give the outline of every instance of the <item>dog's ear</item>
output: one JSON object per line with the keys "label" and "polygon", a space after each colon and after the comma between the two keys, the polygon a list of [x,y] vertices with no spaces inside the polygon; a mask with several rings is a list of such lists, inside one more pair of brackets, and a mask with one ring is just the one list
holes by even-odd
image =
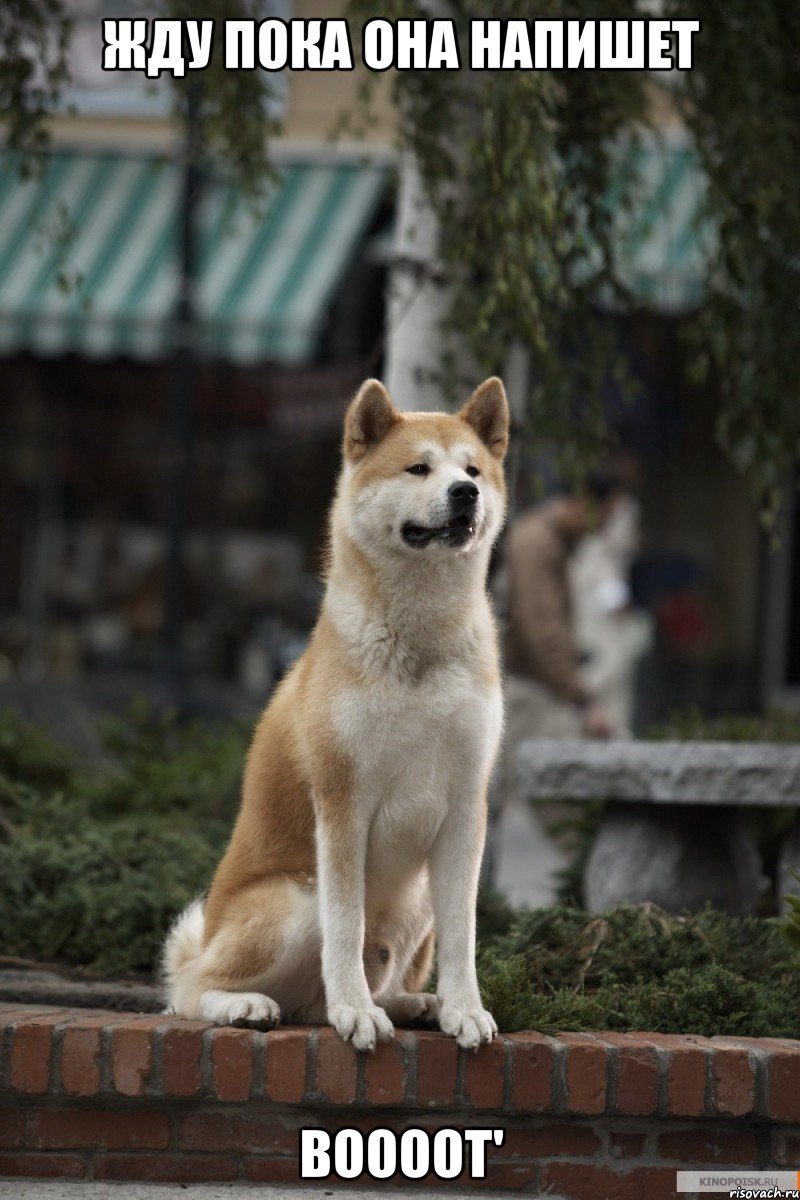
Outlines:
{"label": "dog's ear", "polygon": [[364,382],[347,410],[344,429],[344,454],[349,461],[356,462],[383,439],[388,432],[401,418],[400,414],[395,408],[387,391],[381,382],[375,379],[369,379]]}
{"label": "dog's ear", "polygon": [[503,383],[498,377],[491,377],[480,385],[458,415],[471,426],[494,457],[502,460],[506,454],[509,438],[509,408]]}

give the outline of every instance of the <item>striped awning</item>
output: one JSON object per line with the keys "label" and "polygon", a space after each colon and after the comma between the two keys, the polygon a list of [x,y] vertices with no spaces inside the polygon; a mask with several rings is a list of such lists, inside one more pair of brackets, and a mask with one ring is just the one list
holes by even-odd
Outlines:
{"label": "striped awning", "polygon": [[625,208],[614,203],[616,258],[619,276],[636,302],[655,311],[675,315],[688,311],[702,303],[710,259],[716,249],[713,230],[701,215],[705,192],[704,179],[691,144],[684,133],[676,131],[670,135],[646,136],[626,141],[620,148],[618,172],[619,191],[630,184],[630,204]]}
{"label": "striped awning", "polygon": [[[58,152],[49,157],[44,173],[31,180],[21,180],[15,161],[6,154],[0,161],[0,355],[24,350],[51,356],[72,351],[94,358],[120,355],[149,359],[169,353],[177,291],[180,172],[175,164],[154,159]],[[297,364],[314,356],[335,293],[370,224],[387,185],[386,167],[336,163],[297,162],[282,167],[280,181],[257,206],[218,181],[206,185],[198,214],[199,246],[198,304],[200,352],[244,363],[266,360]]]}

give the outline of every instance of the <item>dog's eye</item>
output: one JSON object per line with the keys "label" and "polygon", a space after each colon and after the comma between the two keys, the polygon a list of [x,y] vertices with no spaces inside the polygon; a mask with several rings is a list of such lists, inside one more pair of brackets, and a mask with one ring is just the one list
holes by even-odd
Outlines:
{"label": "dog's eye", "polygon": [[472,465],[468,465],[465,469],[467,474],[471,477],[474,478],[480,475],[480,470],[476,466]]}
{"label": "dog's eye", "polygon": [[430,472],[430,467],[424,463],[418,463],[406,468],[407,472],[413,475],[422,476],[427,476]]}

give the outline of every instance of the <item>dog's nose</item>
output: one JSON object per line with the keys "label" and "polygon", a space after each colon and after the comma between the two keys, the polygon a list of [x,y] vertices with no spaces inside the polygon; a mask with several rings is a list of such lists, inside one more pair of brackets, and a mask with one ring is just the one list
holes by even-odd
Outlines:
{"label": "dog's nose", "polygon": [[464,481],[459,481],[451,484],[448,490],[448,494],[452,507],[462,510],[466,510],[475,505],[479,494],[479,488],[472,482],[468,480]]}

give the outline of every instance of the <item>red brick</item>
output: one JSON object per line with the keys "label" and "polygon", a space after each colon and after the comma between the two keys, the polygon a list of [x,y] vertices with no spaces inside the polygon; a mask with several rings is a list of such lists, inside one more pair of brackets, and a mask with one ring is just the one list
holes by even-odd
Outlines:
{"label": "red brick", "polygon": [[94,1160],[94,1179],[119,1180],[141,1180],[160,1182],[198,1183],[235,1180],[238,1176],[239,1165],[237,1159],[203,1155],[160,1154],[159,1155],[99,1155]]}
{"label": "red brick", "polygon": [[248,1030],[230,1028],[216,1030],[213,1035],[212,1048],[212,1066],[214,1091],[218,1099],[225,1101],[243,1101],[250,1096],[253,1074],[254,1034]]}
{"label": "red brick", "polygon": [[357,1080],[357,1053],[352,1046],[344,1042],[332,1028],[319,1029],[317,1047],[315,1089],[322,1099],[332,1104],[348,1104],[355,1101]]}
{"label": "red brick", "polygon": [[0,1113],[0,1147],[7,1148],[21,1147],[24,1143],[24,1113],[19,1109],[13,1108],[1,1108]]}
{"label": "red brick", "polygon": [[299,1103],[303,1098],[305,1090],[306,1055],[308,1032],[304,1029],[285,1029],[272,1031],[266,1035],[266,1056],[265,1089],[267,1096],[274,1101],[288,1103]]}
{"label": "red brick", "polygon": [[163,1085],[166,1096],[187,1097],[196,1095],[202,1087],[202,1066],[203,1034],[211,1026],[187,1021],[173,1024],[164,1030],[162,1043]]}
{"label": "red brick", "polygon": [[725,1036],[714,1036],[713,1038],[705,1039],[695,1038],[691,1040],[705,1041],[713,1051],[725,1050],[729,1048],[754,1051],[758,1050],[772,1052],[778,1051],[785,1052],[797,1052],[800,1047],[797,1040],[762,1037]]}
{"label": "red brick", "polygon": [[508,1040],[512,1047],[510,1108],[522,1113],[548,1112],[553,1110],[553,1082],[554,1050],[549,1040],[539,1035],[528,1033],[509,1035]]}
{"label": "red brick", "polygon": [[756,1165],[758,1161],[758,1151],[754,1135],[746,1131],[731,1131],[710,1127],[706,1128],[689,1128],[661,1134],[658,1139],[658,1157],[664,1160],[691,1164],[731,1166],[740,1165]]}
{"label": "red brick", "polygon": [[385,1110],[380,1106],[368,1112],[347,1112],[339,1114],[320,1113],[320,1122],[332,1135],[340,1128],[354,1128],[366,1135],[376,1129],[384,1129],[390,1124],[393,1129],[401,1131],[411,1125],[434,1130],[449,1122],[439,1115],[411,1112],[404,1116],[394,1117],[388,1122]]}
{"label": "red brick", "polygon": [[[155,1022],[142,1025],[131,1024],[115,1028],[112,1033],[111,1061],[114,1086],[118,1093],[130,1096],[139,1096],[143,1094],[153,1065],[153,1033]],[[159,1022],[163,1024],[163,1016]]]}
{"label": "red brick", "polygon": [[365,1057],[364,1075],[367,1103],[378,1105],[394,1105],[401,1104],[405,1098],[407,1082],[404,1058],[404,1041],[401,1033],[393,1041],[379,1044],[374,1051]]}
{"label": "red brick", "polygon": [[282,1120],[271,1113],[251,1117],[217,1111],[190,1113],[181,1119],[177,1131],[177,1144],[181,1150],[197,1150],[209,1152],[230,1152],[239,1153],[257,1151],[282,1154],[296,1154],[299,1146],[299,1134],[296,1125],[288,1128]]}
{"label": "red brick", "polygon": [[463,1083],[465,1099],[473,1109],[502,1109],[504,1096],[504,1077],[506,1050],[505,1039],[497,1038],[490,1043],[481,1045],[476,1052],[464,1055],[464,1068]]}
{"label": "red brick", "polygon": [[169,1121],[166,1115],[160,1113],[83,1110],[36,1110],[33,1114],[31,1145],[38,1149],[164,1149],[169,1139]]}
{"label": "red brick", "polygon": [[699,1047],[684,1046],[671,1051],[667,1067],[666,1092],[667,1113],[672,1116],[697,1117],[704,1115],[706,1100],[707,1064],[708,1060],[707,1053]]}
{"label": "red brick", "polygon": [[616,1159],[624,1158],[641,1159],[643,1155],[647,1136],[643,1133],[610,1131],[608,1141],[609,1157]]}
{"label": "red brick", "polygon": [[493,1143],[489,1143],[488,1151],[494,1158],[511,1158],[585,1157],[597,1155],[601,1149],[601,1140],[591,1126],[574,1123],[533,1126],[532,1128],[507,1130],[502,1146],[496,1148]]}
{"label": "red brick", "polygon": [[566,1070],[567,1110],[571,1113],[582,1115],[597,1115],[603,1113],[605,1108],[606,1076],[606,1048],[589,1038],[579,1034],[562,1034],[559,1040],[565,1044],[567,1053]]}
{"label": "red brick", "polygon": [[672,1168],[647,1167],[637,1169],[636,1174],[640,1181],[641,1191],[637,1196],[637,1200],[685,1200],[685,1193],[678,1193],[676,1189],[676,1171]]}
{"label": "red brick", "polygon": [[67,1178],[82,1178],[86,1172],[85,1163],[78,1156],[24,1153],[15,1155],[7,1154],[0,1154],[0,1176]]}
{"label": "red brick", "polygon": [[788,1122],[800,1122],[800,1048],[796,1052],[780,1049],[772,1053],[769,1065],[769,1115],[772,1119]]}
{"label": "red brick", "polygon": [[421,1106],[444,1106],[452,1103],[455,1097],[457,1077],[458,1047],[454,1039],[443,1034],[424,1031],[417,1033],[416,1059],[417,1065],[416,1088],[416,1101]]}
{"label": "red brick", "polygon": [[94,1096],[100,1088],[100,1080],[101,1044],[99,1027],[68,1028],[64,1031],[62,1040],[60,1070],[63,1087],[68,1094],[78,1096]]}
{"label": "red brick", "polygon": [[[245,1158],[244,1163],[244,1171],[245,1177],[249,1182],[280,1183],[301,1183],[298,1158]],[[327,1190],[327,1181],[320,1181],[321,1186]]]}
{"label": "red brick", "polygon": [[0,1033],[5,1028],[20,1021],[24,1022],[37,1017],[53,1015],[63,1015],[67,1010],[57,1006],[35,1005],[22,1005],[9,1002],[0,1005]]}
{"label": "red brick", "polygon": [[52,1029],[62,1018],[59,1012],[49,1016],[28,1018],[16,1024],[13,1037],[10,1066],[10,1080],[12,1088],[24,1093],[41,1094],[48,1090],[52,1057]]}
{"label": "red brick", "polygon": [[646,1116],[656,1112],[658,1105],[658,1065],[655,1049],[643,1035],[602,1033],[603,1040],[617,1048],[617,1068],[616,1109],[620,1114],[630,1116]]}
{"label": "red brick", "polygon": [[714,1111],[721,1115],[735,1117],[747,1116],[753,1112],[755,1101],[755,1072],[746,1050],[727,1048],[723,1051],[717,1050],[713,1058],[713,1085]]}
{"label": "red brick", "polygon": [[706,1098],[708,1067],[710,1056],[716,1048],[716,1041],[696,1035],[683,1035],[650,1033],[641,1036],[657,1048],[667,1051],[665,1110],[668,1115],[686,1117],[702,1116],[706,1111]]}
{"label": "red brick", "polygon": [[772,1156],[770,1161],[774,1164],[783,1167],[797,1168],[800,1163],[800,1131],[794,1132],[789,1132],[782,1130],[774,1130],[772,1134],[771,1143]]}
{"label": "red brick", "polygon": [[634,1171],[624,1174],[618,1173],[607,1167],[597,1165],[554,1162],[546,1164],[541,1168],[540,1183],[542,1193],[546,1195],[548,1191],[560,1195],[568,1196],[570,1200],[642,1200],[642,1186],[639,1172]]}
{"label": "red brick", "polygon": [[[671,1052],[684,1049],[714,1049],[716,1040],[707,1038],[700,1035],[669,1034],[657,1032],[639,1033],[627,1032],[626,1037],[637,1039],[641,1043],[664,1049]],[[602,1036],[607,1036],[605,1030]]]}

